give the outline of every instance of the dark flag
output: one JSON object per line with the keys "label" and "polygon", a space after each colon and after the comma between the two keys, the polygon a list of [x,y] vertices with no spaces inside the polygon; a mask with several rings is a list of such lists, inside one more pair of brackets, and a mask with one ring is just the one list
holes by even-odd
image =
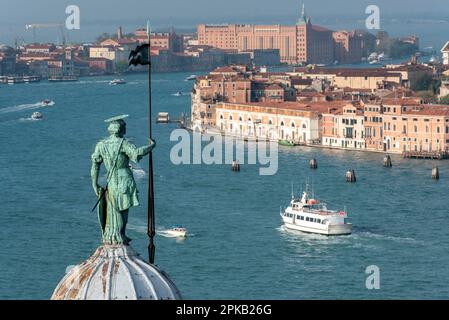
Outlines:
{"label": "dark flag", "polygon": [[128,59],[129,65],[149,65],[150,63],[148,56],[149,44],[144,44],[137,46],[136,49],[135,49],[131,51]]}

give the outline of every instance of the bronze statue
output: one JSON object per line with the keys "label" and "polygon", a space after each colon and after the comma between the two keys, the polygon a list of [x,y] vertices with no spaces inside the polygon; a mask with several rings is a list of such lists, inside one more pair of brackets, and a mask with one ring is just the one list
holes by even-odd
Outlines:
{"label": "bronze statue", "polygon": [[[102,238],[104,244],[128,244],[132,240],[126,236],[125,231],[128,218],[128,211],[130,207],[139,206],[138,192],[132,171],[129,165],[129,161],[138,162],[155,147],[155,141],[150,139],[150,145],[138,148],[124,137],[126,133],[126,124],[123,119],[128,115],[121,115],[104,121],[109,123],[108,129],[110,136],[98,142],[92,155],[92,166],[91,170],[92,184],[95,193],[99,199],[97,203],[99,220],[102,230]],[[107,171],[107,185],[103,189],[98,183],[98,179],[100,167],[103,162]]]}

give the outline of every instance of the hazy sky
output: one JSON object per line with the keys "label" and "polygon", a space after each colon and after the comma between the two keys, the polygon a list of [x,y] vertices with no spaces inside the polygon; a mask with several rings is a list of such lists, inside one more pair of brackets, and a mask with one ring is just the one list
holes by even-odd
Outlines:
{"label": "hazy sky", "polygon": [[[31,32],[25,30],[25,24],[34,23],[64,22],[66,17],[65,10],[67,5],[75,4],[79,6],[81,14],[81,31],[70,31],[69,38],[76,40],[84,39],[90,42],[100,31],[112,32],[119,23],[125,27],[125,32],[145,23],[146,19],[150,19],[154,27],[193,27],[198,23],[248,22],[253,23],[275,23],[290,24],[294,22],[299,13],[302,1],[294,0],[279,0],[273,1],[261,0],[140,0],[0,0],[0,42],[10,42],[17,35],[23,37],[28,41],[32,39]],[[449,20],[449,0],[305,0],[306,9],[313,21],[323,21],[329,24],[334,24],[350,19],[363,21],[366,17],[365,12],[366,5],[375,4],[381,8],[381,17],[404,19],[409,18],[442,19]],[[38,40],[44,41],[55,40],[58,32],[54,30],[38,30]]]}

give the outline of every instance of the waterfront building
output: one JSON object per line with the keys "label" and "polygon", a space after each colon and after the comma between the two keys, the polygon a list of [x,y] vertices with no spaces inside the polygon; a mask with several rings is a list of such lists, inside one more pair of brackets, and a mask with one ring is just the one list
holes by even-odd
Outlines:
{"label": "waterfront building", "polygon": [[245,138],[250,138],[268,140],[292,140],[299,143],[310,144],[319,143],[321,139],[321,129],[320,124],[321,114],[331,108],[342,108],[342,103],[308,103],[290,102],[272,103],[268,102],[236,103],[227,103],[219,102],[216,107],[216,121],[217,127],[223,134]]}
{"label": "waterfront building", "polygon": [[360,63],[362,59],[363,55],[363,36],[356,31],[338,31],[332,33],[333,38],[334,42],[334,51],[335,55],[334,59],[341,64],[351,64]]}
{"label": "waterfront building", "polygon": [[128,46],[128,48],[120,47],[115,47],[111,45],[107,45],[105,46],[102,45],[98,46],[93,46],[89,47],[89,59],[98,59],[102,58],[107,59],[113,62],[114,64],[118,62],[127,62],[129,56],[130,50]]}
{"label": "waterfront building", "polygon": [[348,149],[365,149],[364,124],[364,118],[363,109],[359,104],[349,103],[340,108],[329,109],[329,111],[322,114],[322,145],[332,147]]}
{"label": "waterfront building", "polygon": [[414,152],[441,152],[449,150],[449,106],[422,104],[419,98],[403,98],[401,99],[385,99],[381,102],[369,103],[364,104],[366,145],[368,150],[389,152],[393,153]]}
{"label": "waterfront building", "polygon": [[200,45],[209,45],[218,48],[229,50],[245,51],[252,50],[267,50],[278,49],[281,62],[292,64],[306,63],[329,64],[334,63],[334,43],[331,30],[312,24],[311,19],[307,16],[303,5],[301,14],[296,24],[292,26],[274,25],[256,25],[240,24],[218,25],[209,25],[201,24],[197,26],[198,41]]}

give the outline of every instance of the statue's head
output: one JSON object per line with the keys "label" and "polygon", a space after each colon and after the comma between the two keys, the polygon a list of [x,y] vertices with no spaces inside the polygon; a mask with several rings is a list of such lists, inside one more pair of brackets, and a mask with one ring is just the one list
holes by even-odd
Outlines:
{"label": "statue's head", "polygon": [[109,134],[117,136],[122,137],[126,134],[126,124],[124,120],[123,119],[129,116],[127,115],[123,115],[119,116],[113,117],[104,121],[109,123],[108,130]]}
{"label": "statue's head", "polygon": [[124,120],[117,120],[111,122],[108,127],[108,131],[110,135],[115,135],[121,137],[123,137],[126,133],[126,124]]}

